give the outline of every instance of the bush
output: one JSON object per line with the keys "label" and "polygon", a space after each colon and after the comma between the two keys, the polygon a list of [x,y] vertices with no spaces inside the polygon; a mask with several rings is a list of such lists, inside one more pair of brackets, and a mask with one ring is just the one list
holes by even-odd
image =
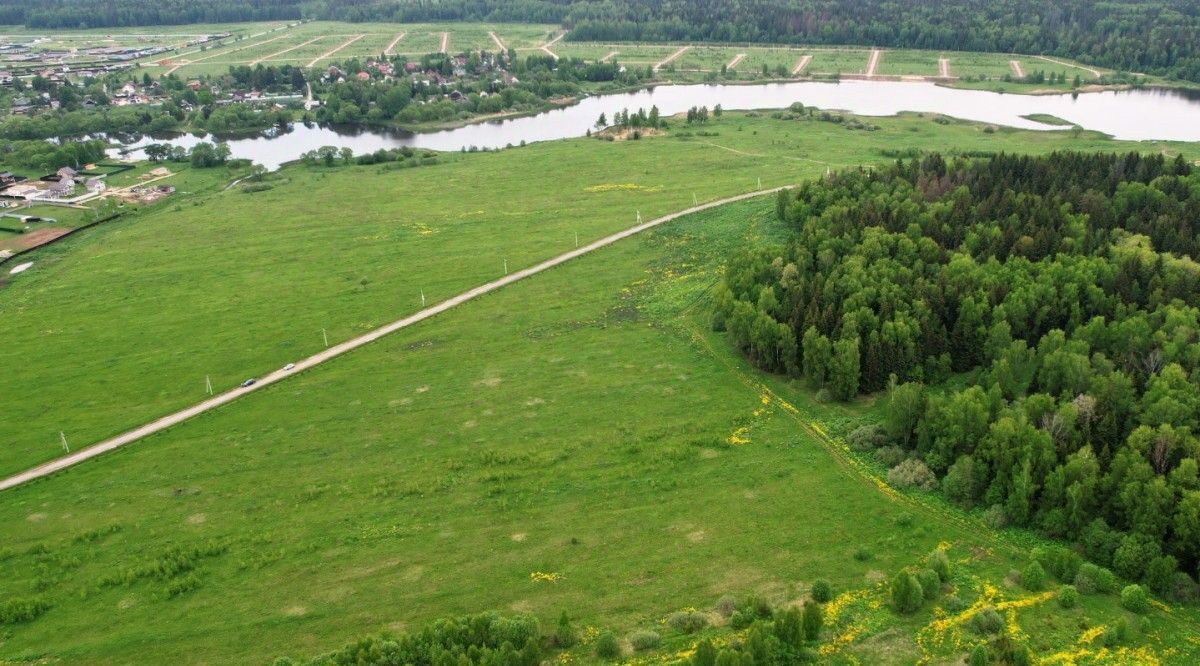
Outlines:
{"label": "bush", "polygon": [[1076,587],[1072,585],[1064,585],[1059,590],[1057,596],[1059,605],[1064,609],[1072,609],[1078,604],[1079,598],[1079,593]]}
{"label": "bush", "polygon": [[1020,582],[1023,587],[1030,591],[1040,591],[1045,583],[1046,574],[1043,567],[1037,560],[1027,565],[1020,575]]}
{"label": "bush", "polygon": [[859,546],[854,552],[853,556],[856,561],[865,562],[873,559],[873,553],[867,546]]}
{"label": "bush", "polygon": [[49,603],[39,598],[12,598],[0,604],[0,625],[22,623],[32,621],[50,609]]}
{"label": "bush", "polygon": [[891,468],[897,465],[908,457],[906,452],[898,446],[893,445],[889,445],[878,448],[874,453],[877,460],[886,467]]}
{"label": "bush", "polygon": [[602,659],[611,660],[619,658],[621,654],[621,650],[619,642],[615,635],[609,631],[599,635],[596,641],[595,648],[596,656]]}
{"label": "bush", "polygon": [[915,459],[906,459],[888,471],[887,479],[890,485],[902,488],[916,488],[927,491],[933,491],[937,486],[937,480],[934,474],[922,461]]}
{"label": "bush", "polygon": [[748,628],[756,619],[753,613],[744,609],[737,609],[732,614],[729,619],[730,626],[736,630]]}
{"label": "bush", "polygon": [[697,611],[679,611],[669,615],[667,619],[667,624],[676,630],[682,633],[689,634],[694,633],[703,629],[708,625],[708,618],[703,614]]}
{"label": "bush", "polygon": [[993,607],[986,607],[972,617],[969,622],[970,629],[976,633],[982,635],[992,635],[997,634],[1004,628],[1005,624],[1003,616]]}
{"label": "bush", "polygon": [[968,606],[967,602],[958,596],[947,596],[942,603],[942,607],[945,612],[949,614],[956,614],[961,612],[967,608]]}
{"label": "bush", "polygon": [[704,639],[697,644],[696,648],[691,661],[692,666],[715,666],[717,657],[717,653],[715,648],[710,640]]}
{"label": "bush", "polygon": [[828,581],[820,579],[813,583],[811,591],[811,596],[814,601],[821,603],[827,603],[832,597],[831,587]]}
{"label": "bush", "polygon": [[1041,564],[1044,570],[1061,582],[1069,582],[1073,580],[1083,562],[1081,557],[1074,551],[1064,546],[1052,546],[1047,548],[1035,548],[1032,553],[1033,559]]}
{"label": "bush", "polygon": [[1181,603],[1191,603],[1197,600],[1200,596],[1200,592],[1195,581],[1186,572],[1176,572],[1172,578],[1170,594],[1172,598]]}
{"label": "bush", "polygon": [[932,569],[924,569],[917,573],[917,578],[922,587],[924,599],[931,600],[937,597],[941,589],[941,580],[936,571]]}
{"label": "bush", "polygon": [[934,550],[928,555],[927,560],[928,568],[936,572],[940,581],[944,583],[949,581],[951,577],[949,558],[944,550]]}
{"label": "bush", "polygon": [[1107,569],[1090,563],[1085,563],[1080,566],[1074,580],[1074,585],[1081,594],[1094,594],[1098,593],[1107,594],[1115,591],[1117,582],[1114,574]]}
{"label": "bush", "polygon": [[987,509],[983,514],[982,519],[985,525],[994,530],[999,530],[1007,525],[1007,515],[1003,506],[999,504],[994,504]]}
{"label": "bush", "polygon": [[886,436],[881,426],[877,424],[867,424],[859,427],[849,433],[846,439],[848,445],[851,450],[859,452],[865,452],[877,448],[886,442]]}
{"label": "bush", "polygon": [[893,607],[896,611],[902,614],[909,614],[920,608],[924,600],[924,594],[921,584],[916,577],[906,571],[902,571],[895,576],[891,583],[890,595]]}
{"label": "bush", "polygon": [[722,617],[727,619],[732,616],[737,607],[736,599],[729,595],[725,595],[720,597],[714,606],[714,610]]}
{"label": "bush", "polygon": [[653,649],[659,646],[661,638],[657,632],[646,630],[632,632],[629,637],[629,641],[634,650],[639,651],[643,651]]}
{"label": "bush", "polygon": [[570,618],[565,611],[560,616],[557,626],[551,637],[551,643],[556,647],[562,649],[570,648],[576,644],[578,640],[577,635],[570,622]]}
{"label": "bush", "polygon": [[803,631],[805,640],[812,642],[818,639],[823,622],[823,610],[821,604],[814,601],[810,601],[804,605],[802,620]]}
{"label": "bush", "polygon": [[1150,605],[1150,600],[1149,595],[1145,588],[1140,585],[1132,584],[1125,587],[1121,592],[1121,604],[1125,609],[1138,614],[1143,614],[1149,611]]}
{"label": "bush", "polygon": [[987,666],[989,655],[986,645],[980,644],[974,647],[971,652],[969,658],[969,666]]}

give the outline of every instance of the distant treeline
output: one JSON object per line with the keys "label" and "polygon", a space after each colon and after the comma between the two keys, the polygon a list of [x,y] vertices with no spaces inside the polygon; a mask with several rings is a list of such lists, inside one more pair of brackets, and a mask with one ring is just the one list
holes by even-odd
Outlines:
{"label": "distant treeline", "polygon": [[0,0],[0,24],[19,24],[40,28],[69,28],[311,18],[351,21],[500,21],[558,23],[572,29],[569,40],[764,42],[802,44],[862,44],[884,47],[1057,55],[1119,70],[1144,72],[1200,82],[1200,17],[1195,0],[1064,0],[1053,4],[1028,0],[959,0],[942,4],[913,0],[607,0],[596,2],[561,0],[351,0],[304,2],[297,0],[253,0],[244,3],[227,0]]}

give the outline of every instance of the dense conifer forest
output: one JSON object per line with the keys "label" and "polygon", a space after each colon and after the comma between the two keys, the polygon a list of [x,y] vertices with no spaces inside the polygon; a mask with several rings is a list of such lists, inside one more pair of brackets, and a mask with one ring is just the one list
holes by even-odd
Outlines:
{"label": "dense conifer forest", "polygon": [[931,489],[939,485],[950,499],[967,506],[987,507],[992,521],[1030,527],[1078,543],[1089,558],[1132,580],[1143,580],[1161,593],[1191,594],[1200,553],[1200,484],[1197,477],[1200,422],[1200,266],[1195,261],[1200,213],[1200,174],[1184,161],[1161,156],[1061,153],[1043,157],[999,155],[986,159],[926,157],[903,160],[884,170],[843,172],[780,194],[777,212],[795,232],[786,247],[750,251],[730,261],[714,318],[761,369],[804,377],[843,401],[865,392],[887,391],[884,422],[852,433],[851,445],[863,451],[875,449],[894,483]]}
{"label": "dense conifer forest", "polygon": [[572,30],[567,39],[592,40],[755,42],[807,44],[858,44],[874,46],[1057,55],[1120,70],[1157,74],[1200,82],[1200,8],[1193,0],[1166,0],[1101,2],[1081,0],[1048,3],[1025,0],[961,0],[951,3],[868,0],[611,0],[600,2],[561,0],[367,0],[298,2],[294,0],[255,0],[243,3],[213,0],[195,2],[134,0],[0,0],[0,24],[23,24],[32,28],[67,28],[313,18],[355,21],[508,21],[559,23]]}

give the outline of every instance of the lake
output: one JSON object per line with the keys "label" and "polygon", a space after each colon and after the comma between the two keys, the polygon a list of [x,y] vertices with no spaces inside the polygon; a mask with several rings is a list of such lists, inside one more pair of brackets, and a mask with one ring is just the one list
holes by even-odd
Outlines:
{"label": "lake", "polygon": [[[1034,130],[1063,130],[1021,117],[1032,114],[1049,114],[1122,140],[1157,140],[1200,141],[1200,94],[1154,89],[1055,95],[1021,95],[949,88],[925,82],[867,81],[858,80],[838,82],[795,82],[743,85],[711,84],[663,85],[628,93],[590,96],[573,105],[530,116],[484,122],[442,131],[416,133],[387,128],[346,128],[298,124],[276,135],[231,138],[227,140],[233,158],[247,158],[272,170],[308,151],[327,145],[350,148],[357,154],[405,146],[443,151],[495,147],[583,136],[603,111],[610,119],[617,110],[658,107],[664,117],[683,112],[692,106],[721,106],[727,110],[782,109],[796,102],[829,110],[841,110],[864,116],[889,116],[903,111],[938,113],[958,118]],[[177,135],[158,139],[145,137],[129,146],[135,147],[157,142],[189,147],[214,136]],[[130,155],[143,158],[139,150]]]}

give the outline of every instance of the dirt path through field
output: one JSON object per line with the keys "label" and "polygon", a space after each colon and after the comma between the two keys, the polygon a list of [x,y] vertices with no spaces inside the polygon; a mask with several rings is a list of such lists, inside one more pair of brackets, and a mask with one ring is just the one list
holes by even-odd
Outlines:
{"label": "dirt path through field", "polygon": [[726,70],[732,70],[748,55],[744,53],[738,53],[726,66]]}
{"label": "dirt path through field", "polygon": [[691,48],[691,44],[680,47],[680,48],[653,66],[654,71],[657,71],[678,58]]}
{"label": "dirt path through field", "polygon": [[950,78],[949,59],[942,57],[944,58],[939,58],[939,76],[942,78]]}
{"label": "dirt path through field", "polygon": [[384,51],[384,55],[391,55],[398,42],[406,36],[407,32],[401,32],[395,36],[395,37],[387,46]]}
{"label": "dirt path through field", "polygon": [[313,43],[323,38],[322,36],[319,36],[304,42],[273,53],[250,62],[249,65],[252,67],[262,62],[285,54]]}
{"label": "dirt path through field", "polygon": [[610,52],[600,59],[600,62],[607,62],[614,57],[620,52],[615,50]]}
{"label": "dirt path through field", "polygon": [[810,63],[812,59],[812,55],[804,55],[799,59],[791,72],[792,76],[797,76],[801,74]]}
{"label": "dirt path through field", "polygon": [[1013,71],[1015,77],[1019,79],[1025,79],[1025,73],[1022,66],[1020,62],[1016,60],[1010,60],[1009,63]]}
{"label": "dirt path through field", "polygon": [[507,52],[507,47],[499,37],[494,31],[489,31],[488,33],[490,37],[493,41],[496,46],[501,52]]}
{"label": "dirt path through field", "polygon": [[540,46],[539,49],[556,60],[560,57],[550,48],[555,44],[561,40],[567,33],[564,31],[556,36],[549,42]]}
{"label": "dirt path through field", "polygon": [[182,61],[176,64],[163,74],[165,76],[169,75],[184,66],[202,62],[213,58],[230,54],[276,41],[287,35],[281,35],[269,39],[231,49],[218,48],[216,52],[199,58]]}
{"label": "dirt path through field", "polygon": [[444,301],[357,337],[335,345],[297,362],[291,371],[277,370],[264,376],[251,386],[235,388],[117,436],[1,480],[0,491],[49,475],[157,433],[311,368],[486,294],[512,284],[650,229],[685,216],[741,201],[775,193],[787,186],[749,192],[690,207],[622,230],[578,248],[461,293]]}
{"label": "dirt path through field", "polygon": [[441,40],[439,50],[442,53],[448,53],[449,43],[449,32],[441,32]]}
{"label": "dirt path through field", "polygon": [[866,77],[872,77],[876,76],[876,73],[881,56],[881,51],[878,49],[872,49],[866,71]]}
{"label": "dirt path through field", "polygon": [[338,46],[311,60],[306,66],[311,67],[315,66],[320,61],[324,59],[331,58],[332,56],[365,36],[365,34],[358,34]]}
{"label": "dirt path through field", "polygon": [[1077,64],[1070,63],[1045,56],[1038,55],[1033,57],[1049,62],[1071,68],[1081,69],[1090,73],[1095,77],[1098,78],[1103,75],[1101,71],[1096,69]]}

